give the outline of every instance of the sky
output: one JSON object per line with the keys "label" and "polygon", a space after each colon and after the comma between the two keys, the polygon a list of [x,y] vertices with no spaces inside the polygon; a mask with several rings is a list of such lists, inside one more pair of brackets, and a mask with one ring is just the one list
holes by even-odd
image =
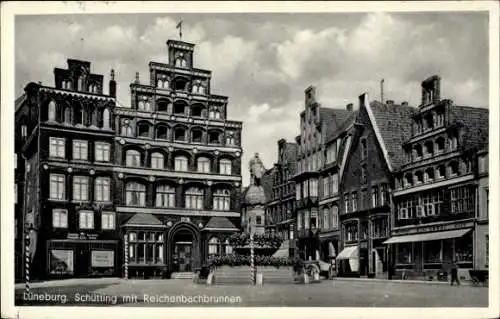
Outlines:
{"label": "sky", "polygon": [[259,153],[265,167],[270,168],[277,159],[277,141],[282,137],[292,142],[299,133],[299,114],[304,108],[304,90],[311,85],[316,86],[318,99],[323,107],[342,108],[349,103],[356,103],[360,94],[368,92],[370,99],[380,99],[380,80],[384,79],[384,98],[417,106],[421,95],[420,82],[437,73],[441,78],[441,98],[451,98],[456,104],[488,108],[489,89],[488,76],[488,12],[391,13],[378,12],[374,13],[241,13],[209,14],[194,13],[184,14],[92,14],[15,16],[15,97],[22,95],[24,86],[31,81],[54,86],[53,68],[66,68],[66,59],[72,58],[90,61],[92,73],[104,74],[104,89],[107,94],[110,69],[115,69],[118,88],[117,99],[121,105],[130,106],[129,84],[133,82],[137,71],[143,84],[149,80],[148,62],[168,62],[166,40],[179,38],[177,22],[183,20],[183,40],[195,44],[194,67],[212,70],[212,94],[229,96],[228,119],[243,121],[242,143],[243,153],[243,185],[248,183],[248,162],[255,152]]}

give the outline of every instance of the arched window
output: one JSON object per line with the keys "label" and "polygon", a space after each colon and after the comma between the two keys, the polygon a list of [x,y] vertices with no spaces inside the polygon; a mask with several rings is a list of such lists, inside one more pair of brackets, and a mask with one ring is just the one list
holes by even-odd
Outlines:
{"label": "arched window", "polygon": [[221,114],[220,111],[216,110],[215,113],[215,119],[220,119],[221,118]]}
{"label": "arched window", "polygon": [[216,131],[213,131],[209,132],[209,143],[212,144],[219,144],[220,142],[220,132]]}
{"label": "arched window", "polygon": [[405,176],[404,183],[404,187],[409,187],[411,186],[413,181],[412,180],[412,174],[406,174]]}
{"label": "arched window", "polygon": [[78,90],[80,91],[84,91],[84,80],[83,75],[80,75],[78,78]]}
{"label": "arched window", "polygon": [[176,101],[174,104],[174,114],[183,115],[185,114],[185,111],[186,103],[182,101]]}
{"label": "arched window", "polygon": [[185,207],[189,209],[203,209],[203,190],[199,188],[193,187],[194,188],[189,188],[185,193]]}
{"label": "arched window", "polygon": [[233,132],[229,132],[226,136],[226,145],[233,145],[237,144],[235,142],[234,134]]}
{"label": "arched window", "polygon": [[425,149],[425,155],[428,156],[432,156],[434,152],[434,143],[432,141],[428,141],[424,143]]}
{"label": "arched window", "polygon": [[422,146],[419,144],[418,144],[414,146],[414,150],[415,158],[417,158],[417,159],[422,157]]}
{"label": "arched window", "polygon": [[194,143],[202,143],[203,139],[203,131],[202,131],[198,129],[193,129],[191,132],[191,141]]}
{"label": "arched window", "polygon": [[175,129],[174,140],[177,141],[183,142],[186,141],[186,131],[185,129],[181,127],[182,128],[177,128]]}
{"label": "arched window", "polygon": [[163,169],[164,167],[164,158],[163,154],[157,152],[153,152],[151,156],[151,168],[158,169]]}
{"label": "arched window", "polygon": [[151,110],[151,106],[149,101],[148,98],[149,97],[143,96],[138,98],[138,109],[140,110],[149,111]]}
{"label": "arched window", "polygon": [[56,105],[55,101],[51,100],[48,105],[48,121],[52,121],[52,122],[56,121]]}
{"label": "arched window", "polygon": [[423,173],[421,171],[417,171],[416,173],[415,171],[415,182],[418,184],[423,183]]}
{"label": "arched window", "polygon": [[449,144],[450,150],[456,150],[457,148],[457,135],[458,134],[454,133],[449,137]]}
{"label": "arched window", "polygon": [[221,189],[223,190],[217,190],[214,192],[213,199],[213,208],[214,210],[223,211],[229,211],[230,209],[230,200],[231,198],[229,190],[225,189]]}
{"label": "arched window", "polygon": [[157,101],[157,107],[158,111],[163,112],[168,112],[169,107],[170,103],[168,100],[162,100],[164,99]]}
{"label": "arched window", "polygon": [[75,125],[83,125],[84,123],[84,113],[83,109],[80,105],[76,105],[74,109],[74,119]]}
{"label": "arched window", "polygon": [[202,116],[202,112],[204,108],[203,105],[199,104],[194,104],[196,105],[191,106],[191,116],[196,117],[200,117]]}
{"label": "arched window", "polygon": [[171,186],[165,185],[161,185],[156,188],[156,206],[159,207],[175,207],[175,188]]}
{"label": "arched window", "polygon": [[187,157],[183,156],[176,156],[174,162],[174,170],[177,171],[188,171],[188,161]]}
{"label": "arched window", "polygon": [[445,167],[446,166],[442,165],[438,167],[436,171],[437,175],[437,178],[444,178],[445,176]]}
{"label": "arched window", "polygon": [[450,176],[454,176],[458,175],[458,163],[455,161],[453,161],[449,163],[448,168],[449,174]]}
{"label": "arched window", "polygon": [[145,206],[146,192],[146,186],[142,184],[135,182],[129,182],[126,186],[126,204],[129,206]]}
{"label": "arched window", "polygon": [[141,155],[139,151],[133,150],[128,150],[126,153],[126,166],[133,167],[140,167],[141,165]]}
{"label": "arched window", "polygon": [[220,240],[216,237],[212,237],[209,241],[209,254],[210,256],[219,255],[220,253]]}
{"label": "arched window", "polygon": [[429,182],[434,180],[434,169],[432,168],[427,168],[425,171],[425,182]]}
{"label": "arched window", "polygon": [[162,88],[167,89],[169,89],[169,81],[166,79],[164,79]]}
{"label": "arched window", "polygon": [[232,174],[231,170],[232,166],[231,160],[227,159],[220,159],[219,164],[219,174],[227,175],[231,175]]}
{"label": "arched window", "polygon": [[97,93],[97,86],[94,84],[90,84],[88,87],[88,92],[91,93]]}
{"label": "arched window", "polygon": [[214,110],[210,110],[209,114],[209,118],[212,119],[216,118],[215,117],[215,111]]}
{"label": "arched window", "polygon": [[199,157],[197,161],[197,171],[200,172],[205,173],[209,173],[210,171],[210,161],[208,158],[204,157]]}
{"label": "arched window", "polygon": [[157,82],[157,88],[163,88],[163,80],[162,79],[158,79]]}
{"label": "arched window", "polygon": [[71,124],[71,107],[69,106],[65,106],[64,111],[64,123],[69,124]]}
{"label": "arched window", "polygon": [[138,136],[143,137],[149,137],[149,125],[146,123],[139,123],[138,126]]}
{"label": "arched window", "polygon": [[156,137],[159,139],[167,139],[168,135],[168,130],[167,126],[163,125],[158,125],[157,128]]}
{"label": "arched window", "polygon": [[105,108],[103,111],[103,128],[105,129],[109,129],[111,125],[110,116],[110,112],[108,108]]}
{"label": "arched window", "polygon": [[436,146],[437,150],[435,150],[439,153],[444,151],[445,149],[445,138],[441,137],[438,137],[436,141]]}
{"label": "arched window", "polygon": [[91,117],[91,126],[97,127],[98,125],[98,112],[97,108],[95,108],[92,110]]}
{"label": "arched window", "polygon": [[121,131],[121,135],[126,136],[133,137],[134,135],[132,126],[129,119],[125,119],[122,124]]}

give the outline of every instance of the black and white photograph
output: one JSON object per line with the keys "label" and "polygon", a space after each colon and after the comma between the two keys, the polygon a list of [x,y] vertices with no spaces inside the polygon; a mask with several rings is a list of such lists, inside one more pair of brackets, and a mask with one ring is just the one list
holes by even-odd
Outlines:
{"label": "black and white photograph", "polygon": [[307,316],[342,317],[341,308],[359,309],[358,317],[373,317],[377,310],[398,308],[399,317],[415,316],[411,308],[424,308],[426,316],[493,318],[498,305],[498,2],[452,2],[448,10],[444,2],[402,3],[367,2],[313,3],[257,3],[233,2],[214,4],[193,3],[97,2],[26,4],[15,2],[1,5],[9,14],[10,34],[2,33],[2,75],[2,279],[11,282],[1,290],[13,303],[1,318],[35,318],[37,309],[49,310],[54,317],[72,318],[65,310],[76,311],[83,318],[87,309],[124,318],[133,307],[175,317],[185,308],[198,311],[197,316],[218,308],[217,317],[228,316],[270,316],[265,309],[283,309],[281,316],[297,316],[296,310]]}

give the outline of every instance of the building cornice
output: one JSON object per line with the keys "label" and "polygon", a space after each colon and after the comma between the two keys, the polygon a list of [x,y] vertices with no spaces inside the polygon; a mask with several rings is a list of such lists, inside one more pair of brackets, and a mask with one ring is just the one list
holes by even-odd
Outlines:
{"label": "building cornice", "polygon": [[431,183],[409,188],[403,190],[395,191],[392,196],[398,196],[405,195],[428,190],[460,183],[469,181],[474,180],[474,174],[470,174],[458,177],[437,182]]}
{"label": "building cornice", "polygon": [[116,206],[116,212],[121,213],[143,213],[148,214],[171,215],[194,216],[221,217],[240,217],[240,213],[235,211],[223,211],[201,210],[193,210],[182,208],[162,208],[136,207],[120,206]]}
{"label": "building cornice", "polygon": [[153,147],[163,147],[175,149],[189,150],[206,151],[210,152],[229,153],[233,153],[237,157],[241,156],[242,149],[238,147],[230,147],[218,145],[213,145],[213,146],[201,144],[186,143],[172,142],[161,140],[157,140],[149,138],[144,138],[126,137],[118,136],[114,138],[117,142],[123,145],[128,144],[136,144],[143,145],[148,144]]}

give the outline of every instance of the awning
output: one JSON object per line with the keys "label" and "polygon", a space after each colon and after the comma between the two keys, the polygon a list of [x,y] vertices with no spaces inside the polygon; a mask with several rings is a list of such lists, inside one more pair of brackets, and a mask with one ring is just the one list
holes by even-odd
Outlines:
{"label": "awning", "polygon": [[328,245],[329,255],[329,257],[334,257],[336,256],[336,252],[334,246],[332,242],[331,241]]}
{"label": "awning", "polygon": [[359,256],[359,247],[357,246],[348,246],[350,247],[345,247],[337,257],[336,259],[345,259],[358,258]]}
{"label": "awning", "polygon": [[384,244],[405,243],[410,242],[429,241],[445,239],[462,237],[472,229],[470,228],[466,229],[463,229],[447,231],[427,233],[393,237],[385,241]]}

